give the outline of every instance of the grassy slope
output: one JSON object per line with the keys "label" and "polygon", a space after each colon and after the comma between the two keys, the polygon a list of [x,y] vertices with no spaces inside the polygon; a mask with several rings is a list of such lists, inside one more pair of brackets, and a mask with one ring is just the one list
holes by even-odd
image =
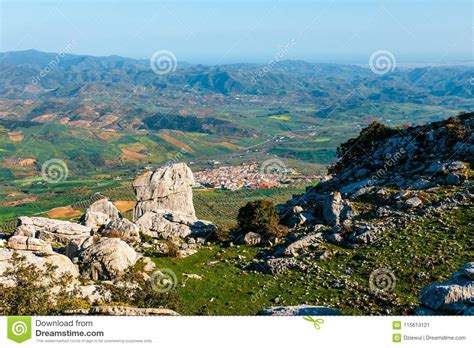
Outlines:
{"label": "grassy slope", "polygon": [[[243,261],[237,259],[238,255],[244,256],[249,261],[258,253],[256,248],[237,246],[226,248],[216,245],[204,248],[196,254],[184,259],[154,258],[157,268],[170,268],[178,275],[178,285],[177,290],[184,300],[185,314],[240,315],[252,315],[265,307],[275,305],[295,305],[305,303],[315,305],[329,306],[339,309],[345,314],[357,315],[378,314],[409,314],[418,306],[417,297],[422,287],[430,283],[447,279],[462,264],[473,259],[473,251],[468,247],[474,235],[474,209],[470,207],[452,211],[444,215],[441,222],[435,219],[416,225],[411,225],[399,231],[389,231],[376,243],[366,248],[346,249],[327,244],[322,247],[334,250],[337,254],[326,261],[314,262],[317,268],[305,274],[294,272],[279,276],[267,275],[245,272],[236,266]],[[369,284],[370,273],[377,268],[390,268],[396,276],[396,284],[393,292],[377,294],[370,291]],[[202,280],[186,279],[182,273],[194,273],[203,276]],[[332,281],[347,279],[342,288],[337,288]],[[205,262],[219,260],[217,264],[209,266]],[[353,270],[350,278],[345,272],[349,269]]]}

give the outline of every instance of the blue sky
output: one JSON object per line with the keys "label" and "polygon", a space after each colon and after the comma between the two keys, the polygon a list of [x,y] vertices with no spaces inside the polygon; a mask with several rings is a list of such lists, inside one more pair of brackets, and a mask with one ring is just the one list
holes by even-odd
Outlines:
{"label": "blue sky", "polygon": [[473,60],[473,17],[472,0],[392,0],[262,1],[210,1],[190,0],[186,1],[74,0],[53,1],[29,0],[0,0],[1,51],[33,49],[51,52],[66,51],[72,53],[98,55],[117,55],[147,59],[155,52],[162,49],[170,50],[181,60],[193,63],[265,62],[273,58],[285,47],[284,59],[301,59],[314,62],[365,63],[373,51],[387,49],[396,56],[398,62],[442,62],[456,60]]}

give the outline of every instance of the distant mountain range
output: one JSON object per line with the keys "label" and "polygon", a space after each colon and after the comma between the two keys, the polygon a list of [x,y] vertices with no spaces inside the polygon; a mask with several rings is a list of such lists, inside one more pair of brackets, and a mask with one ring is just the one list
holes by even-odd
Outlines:
{"label": "distant mountain range", "polygon": [[[117,56],[99,57],[80,55],[48,53],[29,50],[25,51],[0,53],[0,98],[6,99],[0,118],[42,121],[41,117],[48,119],[93,122],[95,126],[100,125],[97,116],[112,114],[114,119],[105,125],[114,128],[146,128],[148,123],[142,120],[161,114],[153,108],[166,108],[221,107],[232,104],[255,103],[280,106],[302,104],[317,106],[316,117],[327,117],[336,109],[342,111],[364,104],[377,103],[407,103],[446,107],[451,109],[470,110],[474,104],[473,66],[450,66],[401,68],[382,76],[373,73],[369,68],[355,65],[317,64],[300,61],[289,61],[273,62],[267,65],[249,64],[235,64],[214,66],[194,65],[178,62],[176,71],[164,76],[157,75],[150,67],[149,61],[126,58]],[[179,114],[207,117],[206,113],[178,110]]]}

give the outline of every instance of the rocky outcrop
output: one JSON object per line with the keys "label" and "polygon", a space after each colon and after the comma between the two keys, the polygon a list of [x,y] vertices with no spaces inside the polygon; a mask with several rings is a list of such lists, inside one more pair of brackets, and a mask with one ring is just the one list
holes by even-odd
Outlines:
{"label": "rocky outcrop", "polygon": [[49,254],[53,253],[52,245],[40,239],[24,236],[16,236],[12,236],[8,241],[8,247],[15,250],[35,251]]}
{"label": "rocky outcrop", "polygon": [[269,307],[264,309],[257,313],[257,315],[276,316],[327,316],[342,315],[339,311],[331,308],[319,306],[300,305],[298,306],[286,306]]}
{"label": "rocky outcrop", "polygon": [[142,216],[135,222],[142,234],[155,238],[171,240],[175,241],[191,235],[200,236],[204,236],[211,233],[215,230],[215,226],[211,223],[206,221],[194,219],[176,212],[158,210],[152,213],[148,212]]}
{"label": "rocky outcrop", "polygon": [[140,241],[139,227],[125,218],[117,218],[110,221],[103,229],[98,232],[100,236],[105,237],[114,238],[118,238],[128,243],[134,244]]}
{"label": "rocky outcrop", "polygon": [[[195,242],[199,239],[206,238],[215,232],[216,228],[213,224],[196,218],[192,199],[192,186],[194,182],[191,170],[183,163],[178,163],[151,171],[146,172],[136,178],[133,184],[137,199],[137,204],[134,211],[135,221],[140,233],[156,240],[170,241],[178,250],[177,255],[183,257],[193,254],[200,243]],[[160,247],[160,253],[170,248],[170,244],[159,243],[155,246],[166,246],[164,249]]]}
{"label": "rocky outcrop", "polygon": [[153,212],[159,210],[163,210],[177,212],[188,216],[192,219],[196,219],[192,198],[192,185],[194,185],[194,177],[189,167],[184,163],[177,163],[152,171],[147,171],[136,178],[132,184],[136,194],[137,204],[134,211],[135,221],[148,212]]}
{"label": "rocky outcrop", "polygon": [[[469,167],[474,161],[474,136],[472,132],[474,121],[473,113],[467,113],[443,121],[402,129],[391,129],[378,124],[364,129],[358,138],[350,140],[341,146],[340,152],[344,154],[330,170],[334,178],[322,184],[317,191],[338,191],[357,181],[366,181],[365,187],[376,185],[386,185],[395,186],[401,189],[425,189],[441,185],[459,185],[467,179]],[[356,189],[346,192],[347,196],[353,195]]]}
{"label": "rocky outcrop", "polygon": [[97,231],[106,225],[113,220],[119,219],[121,216],[120,212],[111,201],[107,197],[102,199],[98,200],[91,204],[84,215],[81,220],[85,226],[89,227],[95,231]]}
{"label": "rocky outcrop", "polygon": [[334,226],[338,226],[344,221],[352,218],[355,214],[354,210],[351,205],[347,200],[343,200],[341,195],[339,192],[335,192],[328,195],[323,202],[322,209],[322,214],[324,221],[327,225]]}
{"label": "rocky outcrop", "polygon": [[124,274],[125,270],[129,267],[134,265],[137,260],[137,252],[125,242],[117,238],[102,238],[96,243],[91,245],[80,253],[78,262],[81,275],[94,280],[109,280],[114,279]]}
{"label": "rocky outcrop", "polygon": [[97,315],[120,316],[176,316],[180,314],[172,310],[164,308],[143,308],[120,306],[94,306],[89,309],[81,310],[77,310],[68,312],[68,314],[85,315]]}
{"label": "rocky outcrop", "polygon": [[431,284],[422,289],[419,298],[421,305],[417,310],[417,314],[428,315],[474,315],[474,262],[470,262],[460,267],[458,272],[453,273],[452,278],[444,282]]}
{"label": "rocky outcrop", "polygon": [[52,243],[59,243],[65,245],[67,245],[70,240],[83,238],[91,235],[91,228],[78,224],[70,222],[40,217],[20,217],[18,223],[15,233],[15,235],[37,238]]}
{"label": "rocky outcrop", "polygon": [[320,194],[316,193],[309,187],[305,194],[296,196],[285,204],[279,206],[280,213],[283,221],[290,227],[295,227],[310,224],[324,224],[330,226],[338,226],[345,223],[350,223],[352,219],[356,214],[354,209],[349,201],[342,198],[340,192],[333,192],[326,194]]}

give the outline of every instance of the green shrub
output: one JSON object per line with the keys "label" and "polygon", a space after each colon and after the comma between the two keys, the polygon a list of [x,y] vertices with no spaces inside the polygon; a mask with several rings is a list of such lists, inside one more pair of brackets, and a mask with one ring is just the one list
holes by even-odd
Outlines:
{"label": "green shrub", "polygon": [[[72,282],[72,275],[64,275],[58,279],[53,275],[56,267],[50,265],[45,269],[40,269],[27,262],[25,258],[14,253],[12,261],[12,267],[7,269],[1,276],[11,279],[16,285],[12,287],[7,287],[0,284],[0,315],[56,315],[61,314],[66,309],[74,309],[74,303],[69,300],[74,297],[73,291],[67,290],[67,286]],[[53,288],[59,290],[53,295]]]}
{"label": "green shrub", "polygon": [[247,203],[244,207],[240,208],[238,213],[237,220],[240,233],[255,232],[260,234],[266,238],[275,237],[279,237],[285,234],[286,231],[284,227],[280,225],[280,219],[275,204],[271,201],[263,199],[258,200]]}

